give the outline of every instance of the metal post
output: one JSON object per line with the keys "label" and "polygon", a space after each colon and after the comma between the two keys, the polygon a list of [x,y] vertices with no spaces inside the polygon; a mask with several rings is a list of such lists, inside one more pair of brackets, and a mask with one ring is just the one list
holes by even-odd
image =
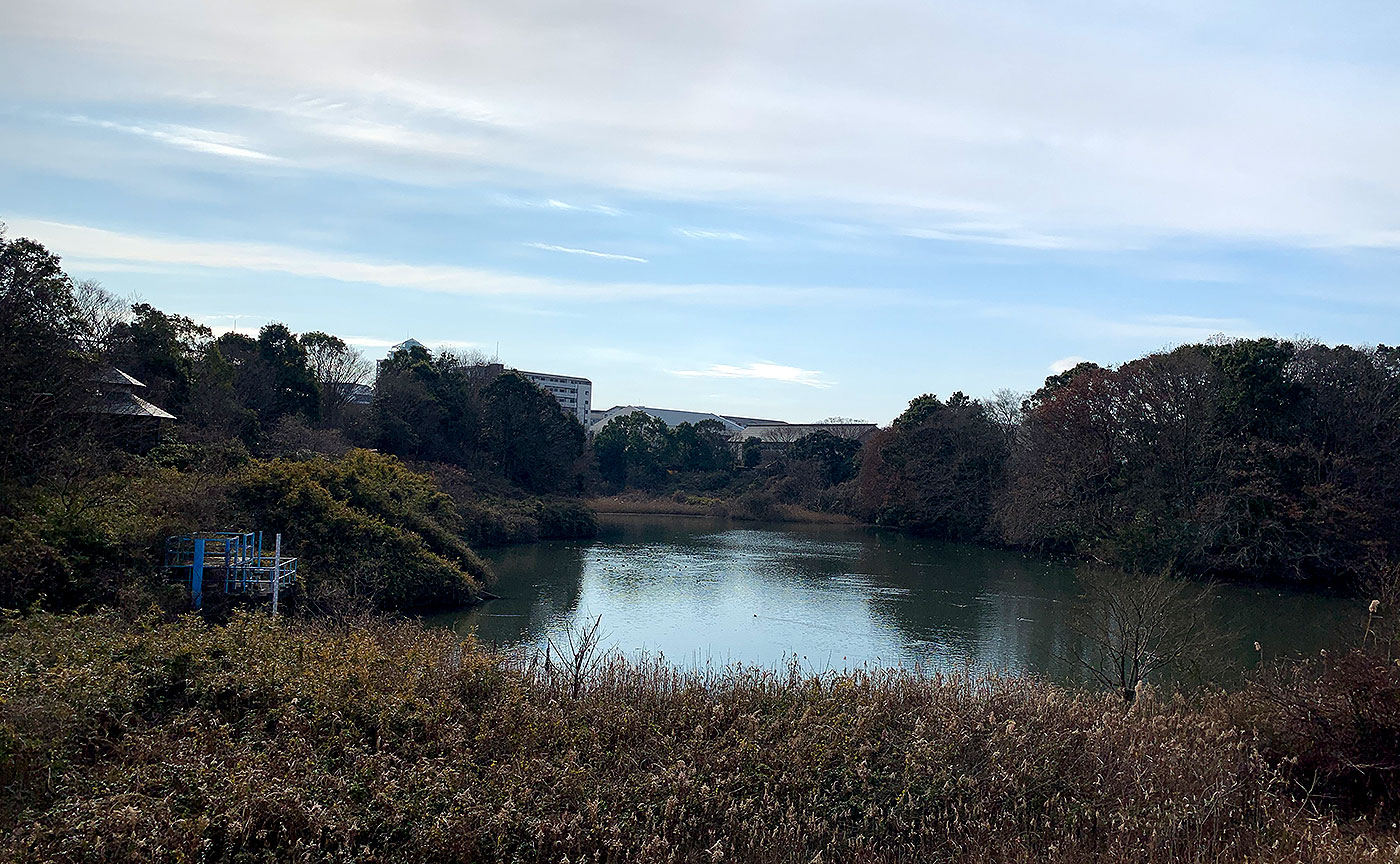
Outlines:
{"label": "metal post", "polygon": [[272,598],[272,613],[275,617],[278,612],[279,593],[280,581],[280,557],[281,535],[279,532],[275,538],[275,543],[274,564],[272,578],[271,594]]}
{"label": "metal post", "polygon": [[204,538],[195,538],[194,543],[194,553],[191,572],[191,589],[194,608],[202,608],[202,590],[205,544]]}

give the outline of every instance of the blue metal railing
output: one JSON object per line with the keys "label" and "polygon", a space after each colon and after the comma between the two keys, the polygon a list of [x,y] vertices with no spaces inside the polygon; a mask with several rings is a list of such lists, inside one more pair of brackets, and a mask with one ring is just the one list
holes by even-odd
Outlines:
{"label": "blue metal railing", "polygon": [[202,608],[205,578],[223,578],[224,593],[271,597],[275,613],[280,593],[295,584],[297,576],[297,559],[281,556],[281,534],[276,535],[275,547],[271,555],[263,549],[262,532],[210,532],[170,538],[165,542],[165,568],[174,571],[187,571],[194,608]]}

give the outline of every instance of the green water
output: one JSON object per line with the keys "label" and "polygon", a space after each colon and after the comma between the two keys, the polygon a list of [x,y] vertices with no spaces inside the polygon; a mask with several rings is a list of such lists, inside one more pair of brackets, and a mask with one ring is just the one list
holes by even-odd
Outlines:
{"label": "green water", "polygon": [[[552,542],[488,550],[501,599],[433,621],[497,646],[538,646],[600,616],[606,645],[629,655],[644,651],[682,665],[744,663],[774,666],[795,656],[814,672],[865,664],[946,670],[966,668],[1027,672],[1066,682],[1083,677],[1073,659],[1082,647],[1070,623],[1071,605],[1079,590],[1076,565],[1012,552],[931,541],[853,526],[758,525],[679,517],[609,517],[597,541]],[[1220,584],[1214,587],[1209,619],[1228,634],[1218,651],[1222,662],[1237,668],[1254,662],[1256,640],[1270,656],[1306,654],[1353,639],[1364,625],[1365,601],[1269,587]]]}

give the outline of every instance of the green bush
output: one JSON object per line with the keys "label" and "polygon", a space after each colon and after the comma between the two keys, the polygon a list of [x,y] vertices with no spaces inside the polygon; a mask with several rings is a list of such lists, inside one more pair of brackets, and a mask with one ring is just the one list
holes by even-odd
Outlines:
{"label": "green bush", "polygon": [[285,546],[299,558],[299,571],[310,594],[341,597],[347,592],[380,609],[413,609],[459,605],[475,600],[491,577],[488,568],[461,537],[461,517],[451,499],[440,491],[429,476],[410,471],[397,458],[356,449],[340,459],[320,457],[304,461],[275,460],[250,464],[234,481],[232,495],[258,525],[282,532]]}
{"label": "green bush", "polygon": [[581,502],[573,500],[547,500],[538,503],[538,515],[541,539],[587,539],[597,536],[599,529],[598,520],[593,510]]}
{"label": "green bush", "polygon": [[456,507],[429,476],[412,472],[396,459],[360,449],[340,458],[259,461],[219,449],[179,445],[160,449],[127,474],[106,476],[63,499],[35,495],[25,515],[0,523],[0,566],[10,577],[0,581],[0,608],[26,608],[41,598],[48,608],[63,609],[115,602],[123,589],[160,581],[165,538],[198,532],[259,529],[284,534],[284,550],[299,558],[299,574],[312,602],[341,612],[344,605],[391,610],[460,605],[475,600],[491,574],[463,537],[463,521]]}

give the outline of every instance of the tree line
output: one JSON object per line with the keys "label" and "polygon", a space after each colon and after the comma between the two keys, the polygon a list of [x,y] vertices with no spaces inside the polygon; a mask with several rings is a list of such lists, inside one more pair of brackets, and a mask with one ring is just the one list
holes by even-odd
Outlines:
{"label": "tree line", "polygon": [[1012,411],[1007,401],[922,397],[866,446],[857,480],[859,512],[873,521],[950,539],[978,540],[1076,554],[1128,568],[1351,585],[1367,577],[1400,553],[1400,466],[1395,455],[1400,426],[1400,348],[1359,348],[1263,338],[1184,345],[1108,369],[1086,362],[1053,377]]}
{"label": "tree line", "polygon": [[[1003,391],[990,398],[921,396],[863,445],[820,431],[773,449],[749,440],[735,447],[718,423],[669,425],[640,411],[614,420],[589,442],[581,425],[541,388],[474,355],[412,347],[373,366],[337,336],[267,324],[255,335],[224,333],[144,303],[122,304],[93,283],[73,282],[44,246],[0,236],[0,517],[24,510],[34,488],[58,489],[69,475],[91,470],[105,425],[84,409],[95,370],[109,363],[148,384],[144,397],[181,418],[168,429],[174,441],[190,445],[236,444],[260,456],[345,452],[357,446],[430,466],[461,504],[482,489],[509,495],[579,494],[627,489],[749,502],[741,511],[760,516],[789,503],[935,537],[1073,554],[1133,570],[1196,573],[1349,585],[1397,558],[1400,474],[1395,455],[1400,430],[1400,348],[1355,348],[1276,339],[1218,340],[1160,351],[1111,369],[1083,362],[1023,397]],[[372,403],[358,405],[357,386],[374,380]],[[510,536],[503,524],[476,534]]]}
{"label": "tree line", "polygon": [[[0,230],[0,573],[0,608],[88,606],[136,596],[182,609],[177,586],[159,572],[164,539],[193,532],[255,528],[282,532],[302,563],[303,601],[321,609],[416,608],[459,604],[479,597],[492,576],[471,547],[547,537],[592,536],[597,520],[580,502],[540,496],[577,492],[585,441],[584,429],[549,394],[522,377],[466,356],[402,350],[375,368],[341,338],[322,332],[296,333],[276,322],[255,334],[215,332],[188,317],[113,297],[96,284],[71,280],[57,257],[31,239],[8,239]],[[119,372],[145,384],[133,394],[178,417],[150,435],[153,419],[109,413],[108,397],[135,386]],[[377,398],[367,405],[357,398],[373,374]]]}
{"label": "tree line", "polygon": [[[124,303],[92,283],[74,282],[62,269],[58,258],[33,240],[0,236],[0,309],[4,331],[0,346],[0,483],[10,500],[56,465],[72,463],[73,451],[100,445],[108,425],[88,411],[102,370],[114,367],[146,384],[140,396],[179,418],[166,430],[170,439],[184,443],[239,442],[255,453],[277,455],[299,449],[326,452],[363,446],[408,459],[456,465],[536,494],[578,492],[585,431],[547,392],[515,373],[489,374],[484,358],[446,352],[430,354],[420,347],[397,352],[376,369],[340,337],[317,331],[297,334],[281,323],[267,323],[255,336],[233,331],[215,335],[209,326],[142,302]],[[357,388],[375,381],[373,403],[357,405]]]}

